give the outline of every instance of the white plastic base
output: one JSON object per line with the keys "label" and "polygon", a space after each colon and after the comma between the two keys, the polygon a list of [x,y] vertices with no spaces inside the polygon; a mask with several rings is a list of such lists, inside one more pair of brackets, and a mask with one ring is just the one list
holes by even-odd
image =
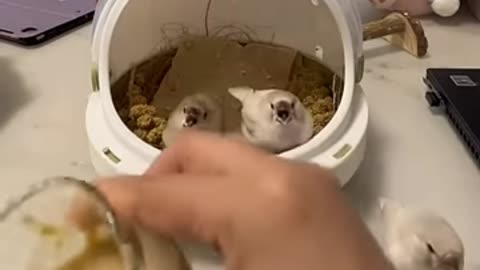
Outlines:
{"label": "white plastic base", "polygon": [[[153,160],[147,160],[143,154],[136,151],[131,151],[124,141],[109,130],[109,123],[106,122],[102,109],[99,93],[94,93],[90,96],[86,112],[86,125],[90,146],[91,160],[98,175],[101,176],[109,176],[121,174],[137,175],[143,173],[150,165]],[[330,147],[307,159],[308,161],[317,163],[332,170],[338,178],[342,186],[346,184],[351,178],[360,165],[364,157],[366,145],[366,133],[368,122],[368,108],[365,96],[361,88],[357,86],[352,104],[350,121],[343,132]],[[334,165],[326,164],[322,164],[323,160],[335,159]],[[336,153],[334,157],[325,158],[326,153]],[[121,161],[115,160],[110,154],[114,154]],[[104,152],[108,149],[110,156]]]}

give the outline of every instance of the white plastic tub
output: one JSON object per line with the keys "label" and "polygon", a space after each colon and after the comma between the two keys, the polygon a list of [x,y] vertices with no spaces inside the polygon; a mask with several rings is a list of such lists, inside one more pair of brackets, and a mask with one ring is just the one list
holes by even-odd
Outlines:
{"label": "white plastic tub", "polygon": [[[348,182],[363,160],[366,144],[366,133],[368,118],[368,109],[364,94],[359,84],[363,73],[362,38],[362,28],[355,1],[345,0],[302,0],[298,1],[282,0],[269,1],[245,0],[212,0],[208,22],[209,28],[234,23],[248,25],[260,40],[270,40],[275,36],[275,43],[295,48],[307,55],[322,57],[322,61],[344,79],[343,94],[335,116],[326,127],[306,144],[281,154],[282,157],[312,161],[333,170],[339,178],[342,185]],[[205,11],[209,0],[104,0],[99,3],[100,7],[94,19],[94,31],[92,49],[92,77],[93,91],[89,99],[86,114],[86,125],[91,151],[91,157],[96,170],[101,175],[124,174],[142,174],[161,151],[145,143],[137,137],[123,124],[114,107],[110,89],[110,85],[134,65],[154,54],[166,42],[160,31],[161,26],[174,23],[181,23],[188,26],[190,31],[197,34],[205,34]],[[319,56],[317,48],[322,48],[323,56]]]}

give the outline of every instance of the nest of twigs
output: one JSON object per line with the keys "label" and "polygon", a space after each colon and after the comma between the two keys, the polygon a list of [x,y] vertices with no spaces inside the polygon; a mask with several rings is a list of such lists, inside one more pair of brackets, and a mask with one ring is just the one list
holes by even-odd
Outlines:
{"label": "nest of twigs", "polygon": [[[147,143],[159,149],[163,149],[162,133],[165,128],[169,115],[174,108],[172,107],[156,108],[150,104],[164,77],[169,69],[176,54],[176,49],[169,49],[158,54],[132,68],[112,85],[112,95],[115,106],[122,120],[132,132]],[[288,90],[297,95],[302,102],[311,113],[313,117],[315,134],[321,131],[331,120],[336,110],[343,88],[343,81],[324,65],[303,55],[298,52],[290,77]]]}

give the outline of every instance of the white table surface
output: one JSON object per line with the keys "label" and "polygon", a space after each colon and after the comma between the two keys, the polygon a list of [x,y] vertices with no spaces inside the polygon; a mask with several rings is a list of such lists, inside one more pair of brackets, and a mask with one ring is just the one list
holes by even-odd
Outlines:
{"label": "white table surface", "polygon": [[[430,42],[429,56],[420,60],[389,46],[381,40],[365,43],[366,71],[362,85],[367,95],[370,108],[370,123],[366,158],[363,164],[346,189],[368,223],[377,196],[386,196],[401,200],[406,203],[429,208],[445,216],[455,227],[463,239],[467,252],[466,269],[480,269],[480,176],[479,169],[445,118],[431,113],[423,96],[425,89],[421,79],[428,67],[480,66],[480,24],[472,19],[458,18],[445,23],[431,19],[423,22]],[[84,112],[90,88],[90,61],[89,50],[91,26],[87,26],[37,49],[27,49],[0,42],[0,152],[0,201],[5,200],[8,195],[18,193],[29,184],[51,175],[69,175],[86,178],[95,177],[89,161],[87,142],[84,126]]]}

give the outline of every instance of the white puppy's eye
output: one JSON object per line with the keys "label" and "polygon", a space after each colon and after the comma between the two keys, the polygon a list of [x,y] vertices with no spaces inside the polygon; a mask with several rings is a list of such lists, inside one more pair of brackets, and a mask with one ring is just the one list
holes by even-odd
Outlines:
{"label": "white puppy's eye", "polygon": [[433,247],[430,243],[425,244],[427,245],[427,248],[429,252],[435,254],[436,253],[434,248]]}
{"label": "white puppy's eye", "polygon": [[274,108],[274,104],[272,103],[271,102],[270,106],[273,111]]}

